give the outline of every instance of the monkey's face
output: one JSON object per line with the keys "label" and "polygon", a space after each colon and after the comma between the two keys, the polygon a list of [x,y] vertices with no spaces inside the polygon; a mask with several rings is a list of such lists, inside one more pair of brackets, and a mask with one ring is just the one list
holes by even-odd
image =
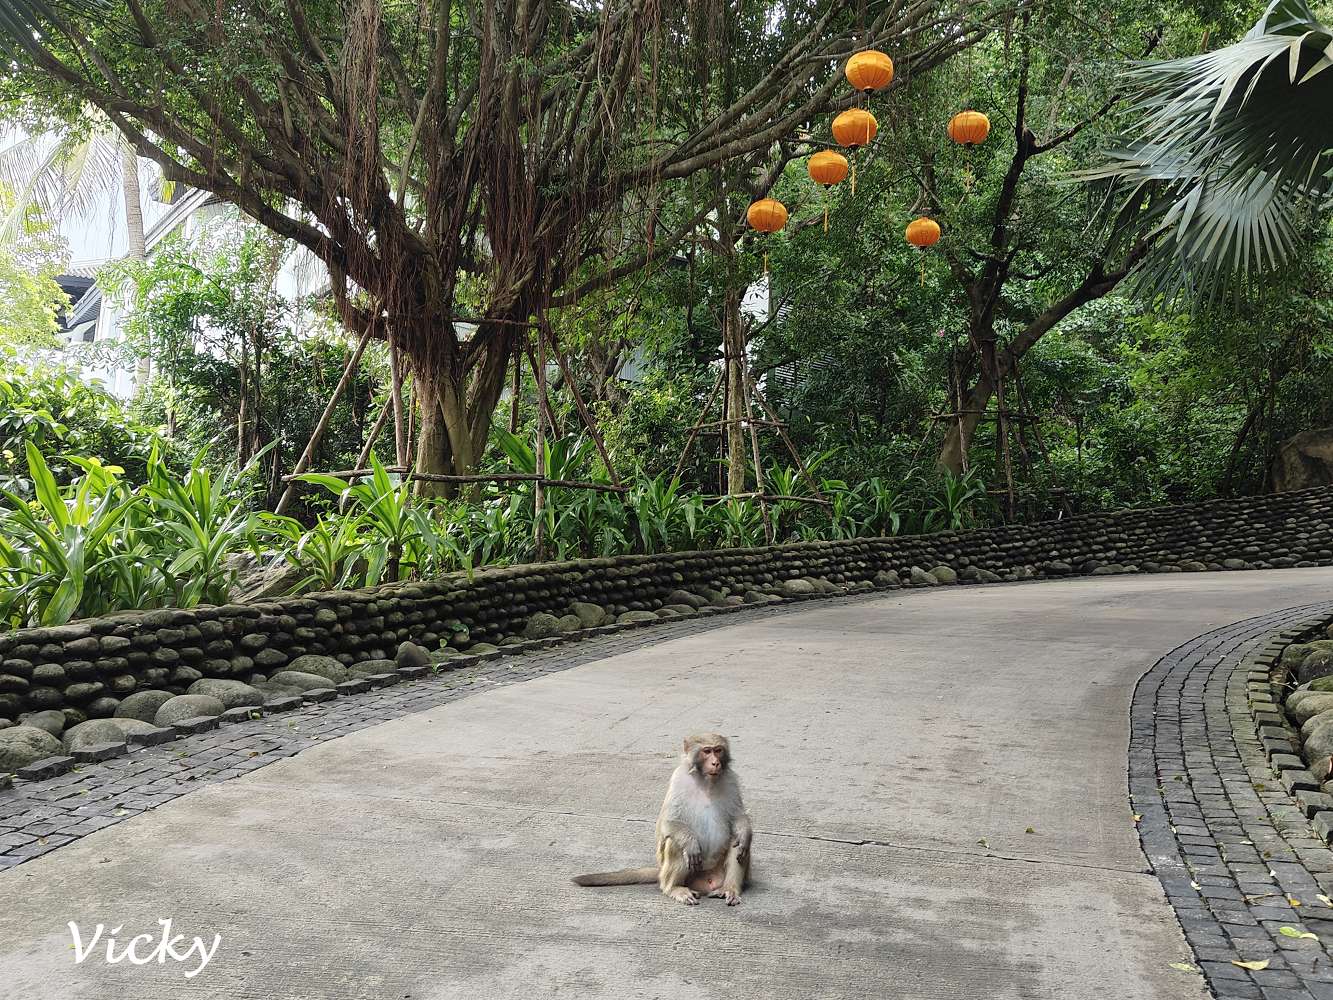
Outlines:
{"label": "monkey's face", "polygon": [[715,780],[726,770],[730,759],[729,742],[726,737],[716,733],[705,733],[686,737],[683,744],[684,755],[689,761],[690,769],[710,781]]}
{"label": "monkey's face", "polygon": [[695,753],[695,767],[701,774],[710,779],[718,777],[726,767],[726,751],[723,746],[699,746]]}

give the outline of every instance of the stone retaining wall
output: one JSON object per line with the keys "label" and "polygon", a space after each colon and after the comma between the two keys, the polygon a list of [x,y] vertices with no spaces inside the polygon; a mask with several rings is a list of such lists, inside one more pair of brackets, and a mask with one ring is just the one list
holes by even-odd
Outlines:
{"label": "stone retaining wall", "polygon": [[426,582],[355,591],[320,593],[260,604],[127,613],[57,627],[20,630],[0,637],[0,719],[44,709],[63,709],[72,717],[108,718],[127,694],[146,687],[179,693],[201,677],[243,679],[273,673],[303,654],[328,654],[347,664],[393,657],[400,643],[409,640],[431,648],[450,638],[452,621],[466,624],[470,642],[497,641],[522,632],[537,612],[566,615],[575,601],[597,605],[613,615],[661,609],[686,592],[707,603],[761,601],[782,595],[955,582],[986,582],[1087,574],[1333,565],[1333,490],[1322,488],[1258,498],[1098,514],[1039,524],[957,533],[574,561],[493,569]]}
{"label": "stone retaining wall", "polygon": [[1294,620],[1240,666],[1247,671],[1247,705],[1268,762],[1284,789],[1291,794],[1321,840],[1333,842],[1333,800],[1330,767],[1333,762],[1333,670],[1333,615],[1325,613]]}

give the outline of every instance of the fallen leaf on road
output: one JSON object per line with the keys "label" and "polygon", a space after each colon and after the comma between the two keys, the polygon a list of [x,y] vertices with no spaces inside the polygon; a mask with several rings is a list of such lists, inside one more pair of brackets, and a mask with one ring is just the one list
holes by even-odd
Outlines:
{"label": "fallen leaf on road", "polygon": [[1254,971],[1261,971],[1267,969],[1269,965],[1269,960],[1253,961],[1244,961],[1232,960],[1232,965]]}
{"label": "fallen leaf on road", "polygon": [[1292,927],[1286,926],[1279,927],[1279,933],[1288,938],[1319,940],[1316,934],[1309,932],[1302,932]]}
{"label": "fallen leaf on road", "polygon": [[1326,906],[1333,906],[1333,899],[1325,895],[1321,894],[1317,894],[1317,898]]}
{"label": "fallen leaf on road", "polygon": [[1179,971],[1186,972],[1198,972],[1199,970],[1194,966],[1188,963],[1177,962],[1175,963],[1170,963],[1170,967]]}

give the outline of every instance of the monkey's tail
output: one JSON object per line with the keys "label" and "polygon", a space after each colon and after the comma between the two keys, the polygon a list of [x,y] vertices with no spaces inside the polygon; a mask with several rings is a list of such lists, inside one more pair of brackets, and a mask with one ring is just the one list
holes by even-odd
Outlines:
{"label": "monkey's tail", "polygon": [[647,866],[616,871],[581,875],[573,878],[574,884],[585,887],[648,884],[657,883],[660,870],[655,866]]}

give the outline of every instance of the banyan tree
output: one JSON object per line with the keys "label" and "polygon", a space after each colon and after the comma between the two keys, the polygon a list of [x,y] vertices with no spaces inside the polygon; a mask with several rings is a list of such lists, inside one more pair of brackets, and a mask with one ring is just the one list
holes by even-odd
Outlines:
{"label": "banyan tree", "polygon": [[[840,68],[850,54],[871,45],[895,53],[896,87],[929,69],[982,33],[971,0],[763,4],[764,45],[715,57],[764,64],[758,82],[699,128],[681,132],[662,116],[665,87],[682,85],[668,64],[680,50],[710,46],[727,0],[665,5],[655,0],[428,0],[412,5],[373,0],[14,0],[11,21],[25,16],[35,32],[9,29],[12,60],[2,77],[5,95],[73,122],[93,104],[171,181],[214,193],[316,255],[327,266],[338,315],[355,338],[390,341],[411,369],[421,410],[416,469],[435,474],[466,474],[478,461],[509,367],[536,317],[671,251],[702,217],[666,219],[657,212],[670,183],[738,158],[759,173],[784,139],[813,118],[851,104]],[[607,232],[626,230],[618,211],[631,198],[637,207],[634,236],[607,251]]]}

